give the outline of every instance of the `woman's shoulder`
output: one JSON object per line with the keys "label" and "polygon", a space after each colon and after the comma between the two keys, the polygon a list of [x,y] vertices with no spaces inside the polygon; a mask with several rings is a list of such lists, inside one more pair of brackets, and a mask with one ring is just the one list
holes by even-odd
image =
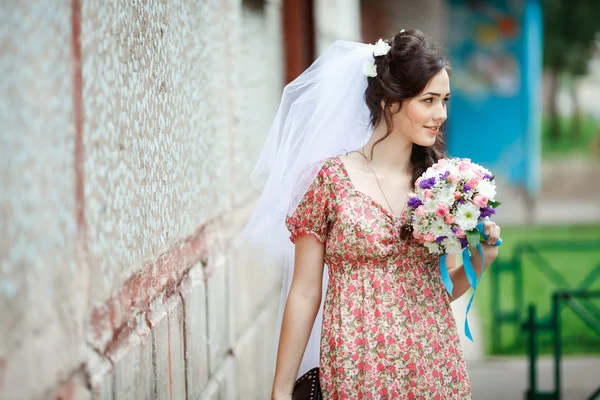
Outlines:
{"label": "woman's shoulder", "polygon": [[330,181],[332,176],[340,172],[340,168],[341,162],[338,156],[333,156],[321,159],[313,163],[306,168],[305,169],[305,173],[320,177],[326,181]]}

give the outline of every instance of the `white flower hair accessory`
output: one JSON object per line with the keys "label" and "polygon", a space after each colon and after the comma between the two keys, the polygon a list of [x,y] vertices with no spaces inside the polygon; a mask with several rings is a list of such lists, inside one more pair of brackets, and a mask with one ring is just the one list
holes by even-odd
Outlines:
{"label": "white flower hair accessory", "polygon": [[377,77],[377,67],[375,64],[375,57],[383,56],[387,54],[391,50],[391,46],[388,43],[381,39],[379,39],[374,46],[373,55],[373,59],[368,60],[363,63],[363,73],[368,77]]}
{"label": "white flower hair accessory", "polygon": [[376,67],[374,58],[369,60],[368,60],[363,63],[363,73],[368,77],[376,77],[377,75],[377,65]]}
{"label": "white flower hair accessory", "polygon": [[381,39],[379,39],[375,45],[375,48],[373,53],[374,57],[383,56],[385,55],[390,51],[391,47],[389,44]]}

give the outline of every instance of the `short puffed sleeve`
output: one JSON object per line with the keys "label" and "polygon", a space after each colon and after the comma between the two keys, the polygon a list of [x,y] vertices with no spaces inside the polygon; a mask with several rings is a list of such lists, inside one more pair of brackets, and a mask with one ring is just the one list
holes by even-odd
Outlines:
{"label": "short puffed sleeve", "polygon": [[294,244],[297,236],[305,234],[312,234],[322,243],[326,242],[332,211],[334,200],[334,193],[329,176],[330,171],[326,162],[317,174],[315,178],[292,214],[286,218],[286,226],[290,233],[290,239]]}

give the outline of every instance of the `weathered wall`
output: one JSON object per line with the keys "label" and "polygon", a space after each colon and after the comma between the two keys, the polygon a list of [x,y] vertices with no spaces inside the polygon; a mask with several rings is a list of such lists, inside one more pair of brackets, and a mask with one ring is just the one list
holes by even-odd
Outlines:
{"label": "weathered wall", "polygon": [[76,252],[78,225],[76,218],[75,139],[73,101],[70,2],[54,2],[52,8],[49,1],[12,1],[4,2],[0,10],[0,122],[2,132],[0,138],[0,238],[0,397],[8,399],[24,398],[25,394],[38,394],[66,379],[83,360],[83,317],[85,313],[87,277],[78,262]]}
{"label": "weathered wall", "polygon": [[265,276],[251,270],[260,256],[233,251],[233,241],[251,209],[255,193],[246,182],[280,98],[282,72],[279,3],[229,0],[132,2],[12,0],[0,10],[0,105],[2,188],[0,192],[1,277],[0,298],[0,398],[116,398],[236,398],[267,398],[272,377],[270,360],[278,301],[277,276]]}

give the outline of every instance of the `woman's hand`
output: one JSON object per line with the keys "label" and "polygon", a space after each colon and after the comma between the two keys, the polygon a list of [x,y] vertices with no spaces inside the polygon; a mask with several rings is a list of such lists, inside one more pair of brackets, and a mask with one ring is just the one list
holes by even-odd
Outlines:
{"label": "woman's hand", "polygon": [[[491,221],[484,221],[484,232],[488,237],[487,241],[481,243],[485,266],[488,267],[497,258],[498,254],[498,247],[494,246],[500,237],[501,229],[495,222]],[[472,249],[472,253],[477,250]]]}

